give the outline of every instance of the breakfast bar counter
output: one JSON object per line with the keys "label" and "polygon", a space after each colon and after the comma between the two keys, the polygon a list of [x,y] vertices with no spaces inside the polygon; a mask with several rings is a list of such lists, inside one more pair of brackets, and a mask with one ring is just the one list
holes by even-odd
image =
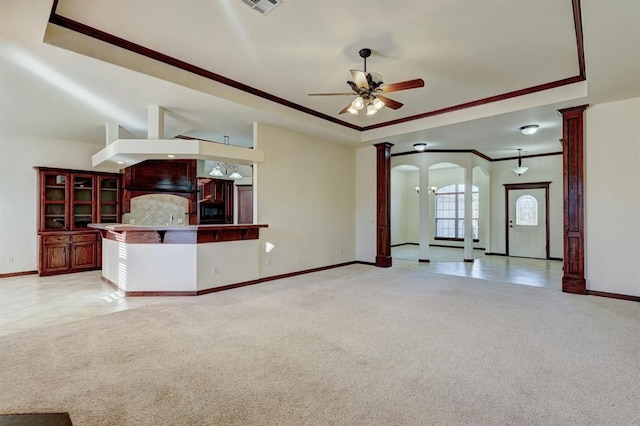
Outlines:
{"label": "breakfast bar counter", "polygon": [[102,235],[102,279],[122,291],[128,296],[159,295],[194,295],[206,293],[224,287],[249,283],[258,279],[260,255],[259,244],[259,230],[268,226],[264,224],[230,225],[193,225],[181,226],[106,224],[90,224],[89,226],[100,231]]}

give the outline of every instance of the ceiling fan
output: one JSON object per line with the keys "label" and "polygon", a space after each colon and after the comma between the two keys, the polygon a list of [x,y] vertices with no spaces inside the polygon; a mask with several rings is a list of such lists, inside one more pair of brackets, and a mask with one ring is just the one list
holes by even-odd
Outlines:
{"label": "ceiling fan", "polygon": [[371,49],[364,48],[359,51],[360,56],[364,61],[364,71],[356,70],[350,70],[353,80],[346,83],[351,87],[352,92],[334,93],[319,93],[309,94],[309,96],[356,96],[356,98],[342,109],[338,114],[343,114],[347,112],[355,115],[366,107],[366,111],[367,115],[372,115],[385,106],[395,110],[401,108],[403,104],[387,97],[381,94],[403,90],[424,87],[424,80],[418,79],[384,85],[381,74],[373,72],[367,72],[366,65],[366,60],[372,53]]}

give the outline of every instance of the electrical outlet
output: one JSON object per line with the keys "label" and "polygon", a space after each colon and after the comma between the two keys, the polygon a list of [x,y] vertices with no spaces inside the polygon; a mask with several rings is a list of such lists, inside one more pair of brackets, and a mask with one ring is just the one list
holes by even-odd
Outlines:
{"label": "electrical outlet", "polygon": [[129,224],[135,224],[135,219],[129,219]]}
{"label": "electrical outlet", "polygon": [[340,255],[344,255],[344,249],[340,249]]}
{"label": "electrical outlet", "polygon": [[183,220],[182,218],[178,218],[177,220],[177,224],[183,224]]}
{"label": "electrical outlet", "polygon": [[8,262],[9,264],[14,263],[14,258],[13,256],[9,256],[8,258]]}
{"label": "electrical outlet", "polygon": [[271,265],[271,257],[267,257],[266,260],[266,265]]}
{"label": "electrical outlet", "polygon": [[219,273],[219,267],[217,266],[213,266],[212,268],[212,272],[214,275],[218,275]]}

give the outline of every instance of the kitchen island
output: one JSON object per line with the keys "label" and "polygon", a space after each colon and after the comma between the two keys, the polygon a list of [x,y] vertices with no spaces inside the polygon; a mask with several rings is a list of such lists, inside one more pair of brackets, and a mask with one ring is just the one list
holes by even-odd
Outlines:
{"label": "kitchen island", "polygon": [[97,229],[102,233],[102,279],[129,296],[196,295],[253,282],[259,278],[260,249],[259,244],[259,230],[268,226],[264,224],[246,225],[202,225],[172,226],[109,224],[90,224],[89,227]]}

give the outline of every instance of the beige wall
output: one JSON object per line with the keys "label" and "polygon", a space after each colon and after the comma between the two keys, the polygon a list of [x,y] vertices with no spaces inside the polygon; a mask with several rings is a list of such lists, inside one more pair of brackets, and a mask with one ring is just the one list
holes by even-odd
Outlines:
{"label": "beige wall", "polygon": [[356,215],[355,219],[356,223],[356,260],[364,262],[375,262],[376,252],[376,211],[377,183],[376,158],[377,152],[375,146],[368,146],[356,149]]}
{"label": "beige wall", "polygon": [[259,123],[255,128],[254,143],[256,148],[264,151],[265,161],[257,165],[255,173],[258,223],[266,223],[270,227],[261,231],[261,242],[271,241],[276,247],[269,255],[262,250],[261,277],[270,276],[351,261],[355,259],[355,149],[283,129]]}
{"label": "beige wall", "polygon": [[419,218],[418,195],[414,187],[419,186],[418,173],[418,169],[412,170],[399,170],[395,168],[391,170],[391,203],[390,207],[391,225],[391,244],[419,243]]}
{"label": "beige wall", "polygon": [[0,274],[16,272],[33,271],[37,269],[38,256],[37,249],[37,185],[36,172],[32,166],[42,166],[91,170],[91,156],[103,147],[102,145],[48,138],[40,138],[21,135],[17,137],[0,133]]}
{"label": "beige wall", "polygon": [[640,97],[628,100],[597,105],[587,108],[585,130],[585,200],[586,222],[585,227],[587,288],[592,290],[631,295],[640,296],[640,184]]}

